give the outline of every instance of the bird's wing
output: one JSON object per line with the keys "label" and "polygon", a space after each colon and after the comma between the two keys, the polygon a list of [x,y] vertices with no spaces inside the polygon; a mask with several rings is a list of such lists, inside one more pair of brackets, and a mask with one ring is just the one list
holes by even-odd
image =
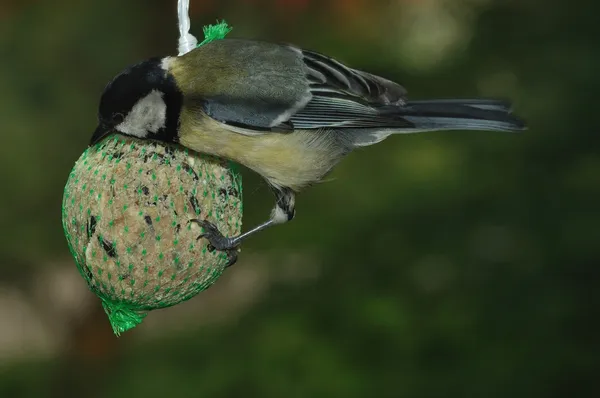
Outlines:
{"label": "bird's wing", "polygon": [[311,51],[299,50],[306,70],[311,93],[318,95],[336,94],[362,100],[377,105],[402,104],[405,100],[406,90],[398,84],[378,76],[362,71],[350,68],[330,57]]}
{"label": "bird's wing", "polygon": [[202,99],[202,110],[209,116],[229,126],[235,131],[248,134],[259,134],[263,132],[288,132],[298,129],[374,128],[381,127],[399,127],[411,124],[396,116],[392,110],[404,104],[406,91],[402,86],[380,77],[350,68],[331,58],[315,52],[303,50],[293,47],[246,41],[242,46],[239,41],[221,40],[221,45],[231,47],[225,50],[230,60],[243,79],[228,79],[227,94],[206,95]]}
{"label": "bird's wing", "polygon": [[406,91],[403,87],[391,81],[365,72],[350,68],[331,58],[315,52],[305,50],[301,52],[303,62],[306,68],[311,98],[305,106],[290,116],[289,122],[298,129],[341,128],[359,128],[396,127],[403,125],[401,120],[396,117],[391,117],[391,110],[404,104]]}

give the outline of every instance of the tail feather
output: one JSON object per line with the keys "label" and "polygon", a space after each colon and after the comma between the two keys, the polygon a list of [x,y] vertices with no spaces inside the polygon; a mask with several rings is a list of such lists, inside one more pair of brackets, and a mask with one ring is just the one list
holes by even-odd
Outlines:
{"label": "tail feather", "polygon": [[351,141],[354,146],[366,146],[380,142],[392,134],[447,130],[468,130],[514,132],[525,130],[527,125],[522,120],[511,114],[511,108],[508,102],[497,100],[482,100],[478,99],[457,100],[450,99],[444,100],[409,101],[403,106],[384,106],[379,111],[387,116],[410,123],[410,127],[370,129],[356,129],[348,132]]}
{"label": "tail feather", "polygon": [[463,105],[486,110],[494,110],[498,111],[511,112],[511,106],[510,102],[502,100],[478,99],[441,99],[439,100],[423,100],[409,101],[408,104],[413,106],[424,105]]}

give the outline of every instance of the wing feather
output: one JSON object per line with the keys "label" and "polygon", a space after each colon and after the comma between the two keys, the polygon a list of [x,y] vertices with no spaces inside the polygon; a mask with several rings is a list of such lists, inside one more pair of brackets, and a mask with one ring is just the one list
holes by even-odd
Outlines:
{"label": "wing feather", "polygon": [[412,124],[383,108],[390,105],[400,105],[404,103],[406,91],[400,85],[376,76],[350,68],[334,59],[312,51],[299,50],[306,69],[306,76],[310,83],[309,88],[311,98],[306,105],[290,115],[288,122],[296,129],[322,129],[351,128],[394,127],[410,126]]}
{"label": "wing feather", "polygon": [[377,76],[345,66],[337,60],[315,52],[303,50],[295,47],[258,42],[231,40],[224,39],[210,44],[226,50],[232,68],[240,71],[239,76],[245,76],[243,80],[232,79],[232,75],[228,76],[228,94],[204,96],[196,103],[206,114],[241,133],[250,132],[254,134],[271,133],[289,133],[296,129],[319,129],[383,127],[399,127],[411,124],[384,108],[391,106],[395,108],[404,104],[406,91],[402,86]]}
{"label": "wing feather", "polygon": [[407,127],[413,124],[401,118],[395,113],[386,111],[382,108],[376,108],[368,104],[361,103],[349,98],[344,98],[328,96],[314,96],[304,108],[293,115],[290,119],[291,124],[297,129],[316,129],[355,128],[382,127]]}

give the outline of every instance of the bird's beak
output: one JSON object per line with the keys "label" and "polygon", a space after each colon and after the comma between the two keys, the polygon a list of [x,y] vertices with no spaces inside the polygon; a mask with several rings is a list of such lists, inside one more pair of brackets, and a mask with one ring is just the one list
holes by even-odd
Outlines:
{"label": "bird's beak", "polygon": [[93,134],[90,142],[90,146],[91,146],[98,143],[104,138],[109,135],[114,131],[111,127],[104,124],[99,124],[97,128],[95,130]]}

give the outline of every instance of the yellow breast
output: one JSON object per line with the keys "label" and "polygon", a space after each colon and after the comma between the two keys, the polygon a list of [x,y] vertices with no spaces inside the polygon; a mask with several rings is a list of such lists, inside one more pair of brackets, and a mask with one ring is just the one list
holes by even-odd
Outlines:
{"label": "yellow breast", "polygon": [[319,180],[331,170],[344,154],[344,150],[336,142],[331,132],[319,131],[295,131],[291,133],[268,133],[252,135],[246,135],[229,130],[226,126],[206,116],[198,117],[197,113],[191,116],[189,111],[184,110],[181,115],[180,143],[189,148],[202,153],[212,154],[224,158],[232,160],[257,172],[275,186],[288,187],[296,191]]}

